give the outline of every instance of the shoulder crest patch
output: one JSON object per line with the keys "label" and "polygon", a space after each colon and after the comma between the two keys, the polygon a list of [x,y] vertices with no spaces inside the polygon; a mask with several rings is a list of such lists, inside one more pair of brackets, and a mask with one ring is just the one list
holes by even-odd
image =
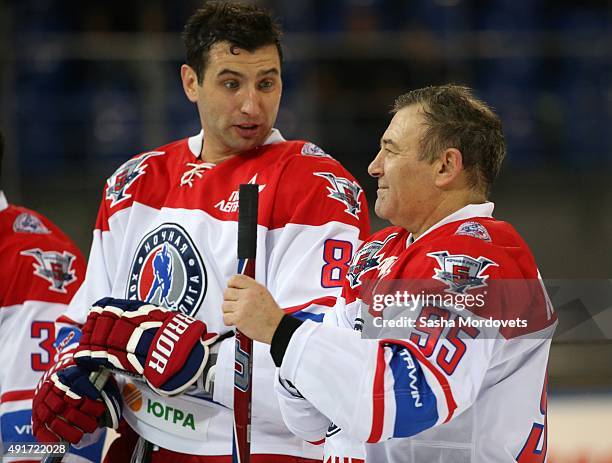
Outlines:
{"label": "shoulder crest patch", "polygon": [[113,173],[107,181],[106,199],[111,200],[110,208],[131,197],[127,191],[137,178],[144,174],[147,166],[145,162],[149,157],[165,154],[165,152],[152,151],[143,154],[126,162]]}
{"label": "shoulder crest patch", "polygon": [[492,242],[490,236],[486,228],[481,224],[477,222],[473,221],[469,221],[461,224],[456,230],[455,235],[460,235],[469,236],[483,240],[488,242]]}
{"label": "shoulder crest patch", "polygon": [[302,147],[301,154],[303,155],[319,157],[325,157],[330,158],[332,157],[328,154],[322,149],[313,143],[307,142]]}
{"label": "shoulder crest patch", "polygon": [[17,233],[47,234],[51,233],[49,229],[45,226],[39,218],[34,215],[30,213],[24,212],[17,217],[13,223],[13,231]]}
{"label": "shoulder crest patch", "polygon": [[331,184],[327,188],[329,197],[338,201],[346,205],[345,212],[357,218],[361,208],[359,201],[359,197],[362,193],[362,190],[358,183],[343,177],[340,177],[328,172],[315,172],[314,175],[325,179]]}
{"label": "shoulder crest patch", "polygon": [[38,248],[34,249],[26,250],[19,253],[22,255],[34,257],[36,261],[33,265],[34,267],[34,275],[44,279],[51,283],[48,289],[55,292],[63,293],[67,293],[66,287],[77,280],[75,272],[71,267],[75,259],[74,255],[66,251],[61,252],[55,251],[43,251]]}

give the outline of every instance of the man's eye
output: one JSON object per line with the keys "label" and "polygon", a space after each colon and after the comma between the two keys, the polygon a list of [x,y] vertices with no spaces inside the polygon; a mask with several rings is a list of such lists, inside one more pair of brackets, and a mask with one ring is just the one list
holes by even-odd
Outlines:
{"label": "man's eye", "polygon": [[262,90],[268,90],[273,88],[274,86],[274,81],[270,80],[265,80],[261,82],[260,83],[259,85]]}
{"label": "man's eye", "polygon": [[223,86],[224,86],[229,89],[236,89],[239,87],[239,83],[235,80],[228,80],[223,82]]}

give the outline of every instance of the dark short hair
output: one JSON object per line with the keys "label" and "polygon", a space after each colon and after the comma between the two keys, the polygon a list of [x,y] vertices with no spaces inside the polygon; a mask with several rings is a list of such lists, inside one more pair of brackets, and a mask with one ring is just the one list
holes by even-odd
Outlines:
{"label": "dark short hair", "polygon": [[456,148],[461,152],[464,167],[469,176],[471,186],[481,188],[487,195],[498,175],[506,153],[506,149],[501,120],[488,105],[474,96],[470,87],[448,84],[440,86],[431,86],[411,91],[397,98],[392,112],[395,113],[405,107],[417,104],[421,105],[426,129],[421,141],[421,160],[432,162],[447,148]]}
{"label": "dark short hair", "polygon": [[195,70],[199,84],[203,80],[205,69],[208,63],[210,49],[218,42],[229,42],[232,48],[239,48],[252,52],[266,45],[275,45],[279,53],[279,57],[282,63],[282,50],[280,42],[281,31],[268,12],[253,5],[243,5],[238,3],[218,2],[211,2],[196,11],[189,19],[183,31],[183,38],[186,51],[186,63]]}

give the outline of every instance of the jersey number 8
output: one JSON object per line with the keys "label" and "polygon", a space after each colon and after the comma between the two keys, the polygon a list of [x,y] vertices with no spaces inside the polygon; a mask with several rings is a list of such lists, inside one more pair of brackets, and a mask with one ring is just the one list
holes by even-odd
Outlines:
{"label": "jersey number 8", "polygon": [[322,268],[321,275],[321,285],[325,288],[330,288],[341,287],[346,276],[348,265],[352,257],[352,242],[340,240],[329,239],[325,241],[323,253],[323,259],[325,263]]}

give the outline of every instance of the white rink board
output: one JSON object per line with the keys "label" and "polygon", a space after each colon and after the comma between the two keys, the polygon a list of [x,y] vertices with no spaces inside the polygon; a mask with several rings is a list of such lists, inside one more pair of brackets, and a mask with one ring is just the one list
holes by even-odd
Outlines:
{"label": "white rink board", "polygon": [[549,398],[548,409],[548,422],[549,430],[548,435],[549,463],[609,463],[612,459],[612,395],[597,394],[589,395],[576,395]]}

